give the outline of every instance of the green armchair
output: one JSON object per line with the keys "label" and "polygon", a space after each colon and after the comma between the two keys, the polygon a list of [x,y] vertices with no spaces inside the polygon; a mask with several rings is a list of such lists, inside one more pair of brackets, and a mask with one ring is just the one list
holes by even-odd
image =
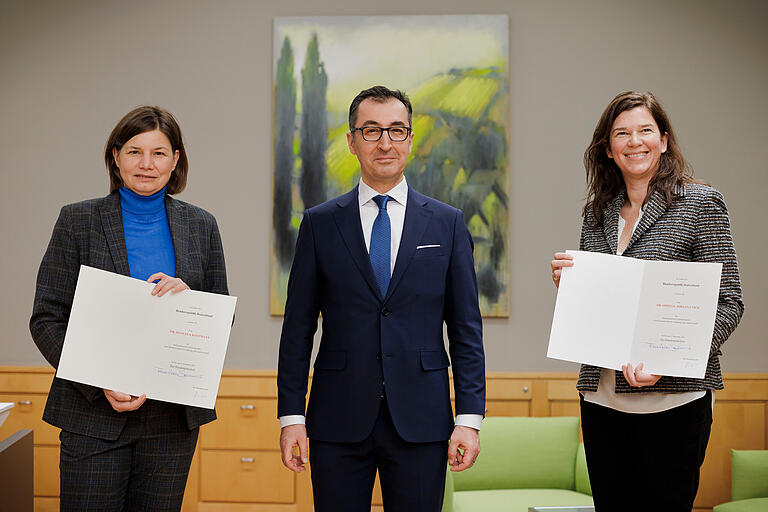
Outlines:
{"label": "green armchair", "polygon": [[713,512],[749,512],[768,511],[768,450],[731,450],[732,466],[732,501],[714,507]]}
{"label": "green armchair", "polygon": [[448,470],[443,512],[518,512],[527,512],[530,506],[544,506],[593,505],[587,471],[583,445],[579,443],[579,419],[575,417],[549,417],[545,418],[509,417],[491,417],[484,420],[481,433],[481,452],[473,468],[456,474]]}

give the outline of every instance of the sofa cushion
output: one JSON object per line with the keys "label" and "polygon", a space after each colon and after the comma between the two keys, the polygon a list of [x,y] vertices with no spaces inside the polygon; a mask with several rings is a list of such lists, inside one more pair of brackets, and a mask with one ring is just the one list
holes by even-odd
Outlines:
{"label": "sofa cushion", "polygon": [[481,452],[475,464],[471,469],[452,475],[455,491],[498,489],[575,489],[574,477],[576,456],[579,443],[579,419],[575,417],[551,417],[539,418],[517,417],[491,417],[484,420],[480,436]]}
{"label": "sofa cushion", "polygon": [[577,492],[559,489],[506,489],[502,490],[464,491],[454,493],[453,512],[528,512],[528,507],[539,506],[563,506],[594,505],[591,497]]}
{"label": "sofa cushion", "polygon": [[454,492],[453,479],[450,470],[450,466],[447,466],[446,473],[446,480],[444,492],[444,498],[443,503],[442,512],[453,512],[454,508],[453,503],[454,496]]}
{"label": "sofa cushion", "polygon": [[585,449],[583,443],[580,443],[577,451],[575,471],[575,491],[585,494],[592,495],[591,485],[589,480],[588,471],[586,463]]}
{"label": "sofa cushion", "polygon": [[[756,498],[740,500],[722,504],[714,507],[713,512],[768,512],[768,497],[764,498]],[[458,511],[460,509],[454,508],[454,512]]]}
{"label": "sofa cushion", "polygon": [[732,500],[735,501],[752,498],[761,498],[768,497],[768,450],[732,450]]}

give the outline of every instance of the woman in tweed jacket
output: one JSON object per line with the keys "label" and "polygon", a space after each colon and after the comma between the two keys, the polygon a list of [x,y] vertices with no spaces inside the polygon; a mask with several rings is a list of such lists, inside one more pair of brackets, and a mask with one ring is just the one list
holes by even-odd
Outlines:
{"label": "woman in tweed jacket", "polygon": [[[724,388],[719,361],[723,344],[736,327],[743,313],[740,278],[725,201],[717,190],[693,181],[692,170],[681,153],[668,118],[658,101],[651,93],[626,92],[615,97],[602,114],[585,155],[588,190],[579,249],[650,260],[714,262],[723,263],[715,326],[706,373],[702,380],[645,374],[642,363],[622,365],[622,372],[582,365],[577,385],[581,395],[582,428],[596,511],[641,510],[691,511],[698,486],[699,475],[711,429],[713,390]],[[557,252],[551,264],[553,284],[558,285],[563,266],[573,266],[572,256]]]}

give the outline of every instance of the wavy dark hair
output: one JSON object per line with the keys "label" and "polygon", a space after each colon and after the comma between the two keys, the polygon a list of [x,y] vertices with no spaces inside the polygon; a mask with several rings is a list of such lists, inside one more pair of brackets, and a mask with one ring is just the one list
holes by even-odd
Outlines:
{"label": "wavy dark hair", "polygon": [[650,182],[644,204],[656,190],[663,194],[668,206],[672,203],[676,190],[688,183],[694,182],[692,166],[683,156],[667,114],[653,94],[649,92],[630,91],[619,94],[611,101],[602,114],[593,133],[592,141],[584,153],[584,164],[586,172],[587,190],[587,199],[583,211],[584,216],[591,212],[596,225],[601,226],[603,221],[603,213],[608,204],[625,186],[621,172],[614,160],[608,157],[607,150],[609,148],[610,134],[614,122],[621,113],[639,107],[645,107],[652,115],[662,135],[668,135],[666,152],[661,154],[658,168]]}
{"label": "wavy dark hair", "polygon": [[113,149],[120,151],[124,144],[137,135],[148,131],[159,130],[168,137],[173,152],[179,150],[179,158],[167,185],[166,192],[171,195],[181,193],[186,185],[189,165],[180,127],[172,114],[161,107],[144,105],[136,108],[127,113],[117,124],[112,131],[105,145],[104,158],[110,180],[110,193],[117,191],[123,184],[119,169],[114,159]]}

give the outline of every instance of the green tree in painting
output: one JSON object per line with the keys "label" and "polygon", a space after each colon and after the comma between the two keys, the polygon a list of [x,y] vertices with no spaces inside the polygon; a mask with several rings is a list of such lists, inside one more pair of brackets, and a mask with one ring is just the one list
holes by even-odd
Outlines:
{"label": "green tree in painting", "polygon": [[277,74],[275,87],[274,136],[274,189],[273,212],[274,245],[277,258],[282,267],[290,265],[293,255],[295,240],[295,232],[291,225],[292,205],[291,183],[294,158],[293,144],[295,128],[296,106],[296,81],[294,75],[294,59],[290,41],[287,36],[284,40],[277,66]]}
{"label": "green tree in painting", "polygon": [[300,193],[304,208],[309,208],[325,201],[326,197],[325,177],[326,171],[326,160],[325,156],[328,140],[328,129],[326,115],[326,95],[328,80],[324,65],[320,60],[317,35],[314,33],[308,45],[304,67],[302,71],[302,120],[300,145],[301,167]]}

